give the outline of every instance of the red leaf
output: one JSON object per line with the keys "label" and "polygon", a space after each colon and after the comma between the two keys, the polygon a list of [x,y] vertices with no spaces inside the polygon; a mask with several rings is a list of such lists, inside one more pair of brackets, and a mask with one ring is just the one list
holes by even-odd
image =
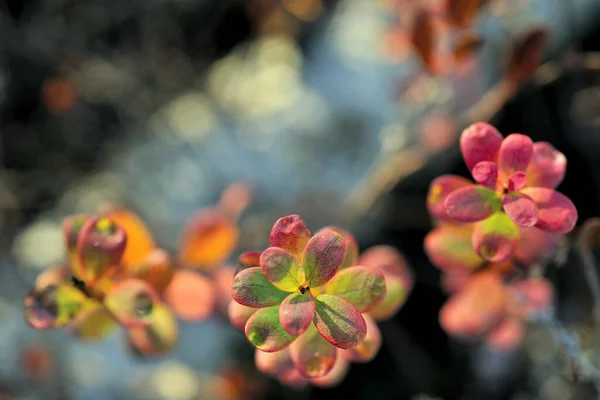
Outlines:
{"label": "red leaf", "polygon": [[461,134],[460,143],[461,153],[470,172],[476,164],[482,161],[488,161],[497,162],[498,154],[503,139],[502,135],[490,124],[483,122],[477,122],[466,128]]}
{"label": "red leaf", "polygon": [[533,152],[533,142],[529,137],[521,134],[511,134],[504,139],[500,147],[498,158],[498,164],[501,174],[502,181],[504,181],[515,172],[519,171],[524,172],[527,168],[532,158]]}
{"label": "red leaf", "polygon": [[537,205],[539,210],[538,221],[535,226],[547,232],[560,233],[569,233],[574,227],[578,218],[577,210],[571,200],[562,194],[550,188],[538,187],[529,187],[521,190],[521,193],[528,195]]}

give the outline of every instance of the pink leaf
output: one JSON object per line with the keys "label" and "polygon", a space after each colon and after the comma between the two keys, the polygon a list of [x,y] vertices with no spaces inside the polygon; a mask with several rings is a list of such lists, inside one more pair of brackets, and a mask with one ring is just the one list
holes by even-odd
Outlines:
{"label": "pink leaf", "polygon": [[532,158],[533,152],[533,142],[529,137],[521,134],[511,134],[504,139],[499,150],[498,163],[501,174],[501,179],[504,180],[506,179],[515,172],[520,171],[524,172],[527,168]]}
{"label": "pink leaf", "polygon": [[298,336],[305,332],[311,323],[315,312],[316,303],[314,298],[309,291],[305,293],[293,293],[284,299],[279,308],[279,319],[284,330],[292,336]]}
{"label": "pink leaf", "polygon": [[533,156],[526,173],[527,173],[529,186],[536,187],[541,187],[556,188],[562,181],[565,175],[567,160],[563,154],[555,149],[552,145],[546,142],[537,142],[533,144]]}
{"label": "pink leaf", "polygon": [[514,223],[521,227],[531,227],[535,225],[538,219],[538,208],[534,201],[526,195],[518,192],[510,192],[502,196],[502,202],[504,210]]}
{"label": "pink leaf", "polygon": [[359,252],[359,248],[356,239],[352,233],[344,229],[337,227],[329,226],[322,229],[321,231],[328,230],[332,230],[338,233],[343,236],[346,242],[347,248],[344,260],[339,268],[340,270],[345,268],[353,266],[358,265]]}
{"label": "pink leaf", "polygon": [[547,232],[560,233],[564,234],[570,232],[574,227],[578,218],[577,210],[569,198],[558,192],[550,188],[538,187],[529,187],[521,190],[521,192],[529,196],[537,205],[539,210],[538,221],[535,226]]}
{"label": "pink leaf", "polygon": [[313,236],[311,232],[299,215],[294,214],[278,219],[272,229],[270,236],[270,245],[273,247],[279,247],[287,251],[296,257],[300,259],[308,240]]}
{"label": "pink leaf", "polygon": [[460,146],[463,157],[470,172],[476,164],[482,161],[491,161],[496,162],[503,137],[494,127],[487,123],[483,122],[478,122],[466,128],[462,133],[460,139]]}
{"label": "pink leaf", "polygon": [[491,161],[481,161],[474,166],[471,172],[474,179],[477,183],[491,190],[496,190],[498,181],[498,167],[496,163]]}
{"label": "pink leaf", "polygon": [[444,203],[447,215],[455,221],[460,222],[477,222],[489,217],[501,208],[501,200],[495,192],[478,185],[471,185],[457,190],[448,195]]}
{"label": "pink leaf", "polygon": [[521,171],[517,171],[512,174],[508,177],[507,187],[508,191],[518,191],[526,185],[527,181],[527,174]]}
{"label": "pink leaf", "polygon": [[344,260],[347,247],[346,242],[342,235],[330,229],[328,230],[321,230],[308,241],[302,260],[302,265],[306,277],[306,281],[310,287],[317,287],[322,285],[331,279],[336,273]]}
{"label": "pink leaf", "polygon": [[427,197],[427,205],[429,213],[436,218],[448,219],[448,218],[444,204],[445,199],[449,194],[458,189],[466,186],[473,185],[470,181],[462,177],[453,175],[443,175],[433,180],[430,185]]}

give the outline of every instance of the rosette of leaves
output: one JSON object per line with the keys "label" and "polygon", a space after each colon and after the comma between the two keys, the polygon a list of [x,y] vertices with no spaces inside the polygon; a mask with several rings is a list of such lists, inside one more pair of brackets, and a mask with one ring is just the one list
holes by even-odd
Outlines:
{"label": "rosette of leaves", "polygon": [[[79,215],[65,218],[63,229],[68,258],[68,265],[48,269],[37,278],[34,288],[24,299],[25,318],[35,329],[66,328],[75,336],[83,340],[92,340],[106,337],[118,324],[127,330],[129,342],[133,350],[144,355],[161,354],[173,348],[177,344],[178,328],[170,309],[161,299],[161,295],[169,284],[174,271],[168,255],[162,250],[129,238],[126,229],[107,216]],[[128,213],[122,220],[133,218]]]}
{"label": "rosette of leaves", "polygon": [[480,122],[472,125],[462,132],[460,140],[461,152],[476,184],[458,176],[445,175],[432,182],[428,200],[429,208],[434,217],[459,223],[473,223],[471,238],[472,247],[480,258],[492,262],[501,262],[511,259],[519,242],[523,228],[534,228],[554,234],[564,234],[570,232],[575,226],[578,216],[576,208],[568,198],[555,190],[562,180],[566,169],[566,158],[548,143],[542,142],[533,143],[529,137],[519,134],[511,134],[504,139],[497,130],[487,123]]}
{"label": "rosette of leaves", "polygon": [[247,338],[258,350],[270,353],[278,352],[289,347],[290,357],[297,371],[306,378],[316,378],[324,376],[334,367],[339,349],[345,350],[355,348],[365,341],[368,329],[367,322],[362,314],[376,308],[386,296],[386,282],[384,274],[380,270],[370,267],[345,265],[348,246],[345,237],[333,228],[325,228],[313,235],[298,214],[280,218],[273,227],[270,238],[271,247],[262,252],[247,253],[241,257],[242,266],[234,278],[232,286],[232,296],[235,302],[244,307],[230,306],[229,314],[233,324],[238,327],[243,324]]}

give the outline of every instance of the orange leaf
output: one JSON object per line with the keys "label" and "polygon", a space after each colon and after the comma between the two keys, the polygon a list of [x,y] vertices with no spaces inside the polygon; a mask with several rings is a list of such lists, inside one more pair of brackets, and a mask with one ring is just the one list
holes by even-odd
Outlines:
{"label": "orange leaf", "polygon": [[123,228],[127,235],[127,246],[121,260],[122,265],[126,267],[143,262],[150,251],[154,250],[155,244],[150,232],[141,219],[134,213],[126,209],[119,208],[115,208],[106,212],[104,215]]}

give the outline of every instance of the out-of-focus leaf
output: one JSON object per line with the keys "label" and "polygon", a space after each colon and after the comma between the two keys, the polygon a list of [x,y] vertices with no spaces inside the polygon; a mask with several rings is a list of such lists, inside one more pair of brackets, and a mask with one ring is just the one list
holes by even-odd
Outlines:
{"label": "out-of-focus leaf", "polygon": [[550,36],[548,30],[543,27],[539,27],[533,29],[515,44],[508,66],[507,73],[507,80],[512,84],[517,87],[531,78],[537,67],[541,64],[545,48]]}
{"label": "out-of-focus leaf", "polygon": [[523,322],[516,318],[506,318],[501,324],[490,332],[486,339],[488,346],[492,349],[498,351],[506,351],[514,348],[521,344],[525,336],[525,328]]}
{"label": "out-of-focus leaf", "polygon": [[213,313],[216,301],[216,288],[214,283],[209,279],[196,272],[183,269],[176,271],[170,284],[165,291],[164,296],[166,302],[177,316],[186,321],[198,321],[207,317]]}
{"label": "out-of-focus leaf", "polygon": [[317,329],[323,336],[328,341],[335,346],[342,349],[348,349],[357,346],[365,338],[367,328],[366,323],[360,312],[349,302],[339,297],[326,294],[322,294],[316,297],[316,311],[314,317],[314,322]]}
{"label": "out-of-focus leaf", "polygon": [[345,240],[342,235],[332,230],[321,230],[310,239],[307,243],[302,261],[302,266],[305,272],[306,278],[306,282],[312,287],[317,287],[323,285],[335,275],[343,261],[345,256],[347,246]]}
{"label": "out-of-focus leaf", "polygon": [[142,263],[146,260],[147,256],[155,247],[155,243],[149,230],[141,219],[134,213],[124,208],[119,208],[115,207],[106,211],[104,215],[118,225],[123,228],[127,236],[127,245],[121,259],[121,264],[125,267]]}
{"label": "out-of-focus leaf", "polygon": [[271,230],[270,237],[270,245],[273,247],[279,247],[287,251],[300,260],[307,244],[312,235],[311,232],[299,215],[294,214],[278,219]]}
{"label": "out-of-focus leaf", "polygon": [[246,324],[248,320],[257,310],[256,308],[253,308],[242,305],[233,300],[229,303],[228,310],[228,316],[233,326],[240,331],[244,331]]}
{"label": "out-of-focus leaf", "polygon": [[462,337],[480,336],[489,332],[503,320],[505,313],[505,292],[500,276],[492,272],[485,271],[473,276],[462,290],[454,294],[444,305],[440,311],[439,319],[441,325],[449,334]]}
{"label": "out-of-focus leaf", "polygon": [[124,327],[145,327],[150,325],[155,307],[159,302],[158,294],[144,281],[137,279],[127,279],[117,284],[105,297],[104,303],[107,308]]}
{"label": "out-of-focus leaf", "polygon": [[294,367],[290,355],[289,347],[280,351],[268,353],[257,349],[255,351],[255,364],[258,370],[268,375],[275,377]]}
{"label": "out-of-focus leaf", "polygon": [[553,298],[553,292],[551,284],[547,280],[538,278],[530,278],[521,281],[513,282],[507,289],[508,300],[507,300],[509,312],[513,315],[522,318],[528,318],[538,313],[546,311],[552,306]]}
{"label": "out-of-focus leaf", "polygon": [[155,248],[148,252],[143,261],[137,264],[129,264],[130,266],[126,268],[128,277],[137,278],[145,281],[158,292],[162,293],[170,283],[175,271],[169,255],[166,251],[158,248]]}
{"label": "out-of-focus leaf", "polygon": [[297,290],[305,281],[305,274],[303,269],[299,264],[297,260],[292,254],[281,248],[277,247],[271,247],[262,252],[260,259],[260,265],[264,274],[271,283],[276,287],[284,291],[293,292]]}
{"label": "out-of-focus leaf", "polygon": [[217,267],[224,263],[235,249],[237,245],[239,234],[239,230],[234,220],[231,219],[224,213],[215,208],[201,211],[192,216],[183,231],[181,241],[179,256],[179,261],[182,265],[186,266],[210,269]]}
{"label": "out-of-focus leaf", "polygon": [[57,285],[51,285],[39,290],[35,289],[24,298],[24,312],[25,318],[29,325],[39,330],[62,327],[74,321],[88,311],[97,307],[98,303],[93,300],[87,298],[87,296],[69,283],[64,283]]}
{"label": "out-of-focus leaf", "polygon": [[67,217],[63,220],[62,227],[66,248],[67,250],[68,262],[72,275],[79,279],[83,280],[84,277],[77,250],[77,245],[80,232],[83,227],[89,218],[92,218],[88,215],[82,214]]}
{"label": "out-of-focus leaf", "polygon": [[345,358],[340,356],[339,351],[333,367],[325,376],[310,379],[311,384],[318,387],[325,388],[332,388],[338,386],[346,377],[350,368],[350,364]]}
{"label": "out-of-focus leaf", "polygon": [[237,275],[237,273],[245,269],[256,267],[260,267],[260,259],[261,251],[248,251],[241,254],[238,258],[237,266],[234,275]]}
{"label": "out-of-focus leaf", "polygon": [[483,6],[488,0],[448,0],[446,3],[447,17],[450,23],[459,28],[467,28],[472,24]]}
{"label": "out-of-focus leaf", "polygon": [[311,324],[305,333],[298,337],[296,341],[290,346],[290,356],[296,368],[301,375],[307,378],[314,378],[324,376],[331,371],[335,363],[337,355],[337,348],[324,339],[322,335],[317,330],[314,325]]}
{"label": "out-of-focus leaf", "polygon": [[279,320],[284,330],[292,336],[298,336],[304,332],[312,322],[315,311],[315,299],[309,291],[305,293],[293,293],[284,299],[279,308]]}
{"label": "out-of-focus leaf", "polygon": [[258,308],[268,307],[279,304],[289,293],[281,290],[274,286],[265,276],[261,268],[256,267],[246,269],[238,273],[234,278],[232,286],[232,296],[234,300],[241,304],[249,307]]}
{"label": "out-of-focus leaf", "polygon": [[364,340],[359,345],[347,350],[340,351],[342,357],[352,362],[363,363],[369,362],[373,360],[381,347],[382,339],[380,331],[374,319],[368,314],[363,314],[363,317],[367,325],[367,333]]}
{"label": "out-of-focus leaf", "polygon": [[240,181],[241,182],[235,182],[228,186],[222,193],[219,202],[219,207],[224,210],[225,213],[235,219],[245,210],[252,199],[253,193],[251,186],[248,183]]}
{"label": "out-of-focus leaf", "polygon": [[479,256],[489,261],[498,263],[505,261],[510,258],[513,254],[520,237],[520,232],[518,227],[505,213],[499,212],[484,220],[479,222],[475,225],[472,237],[472,243],[473,247]]}
{"label": "out-of-focus leaf", "polygon": [[502,208],[501,200],[497,193],[482,186],[476,185],[473,185],[461,188],[449,194],[444,202],[447,215],[454,220],[458,222],[475,222],[480,221],[489,217]]}
{"label": "out-of-focus leaf", "polygon": [[146,327],[137,327],[128,329],[128,338],[131,349],[137,354],[141,356],[160,356],[174,349],[178,341],[178,326],[176,321],[168,306],[163,303],[160,303],[155,306],[151,316],[150,325]]}
{"label": "out-of-focus leaf", "polygon": [[432,263],[439,268],[444,269],[459,268],[463,268],[471,270],[477,268],[483,264],[483,260],[474,250],[471,239],[473,228],[472,226],[467,227],[460,225],[455,226],[446,226],[435,229],[427,234],[424,241],[425,252]]}
{"label": "out-of-focus leaf", "polygon": [[262,351],[269,352],[276,352],[284,349],[292,343],[296,338],[285,331],[282,326],[279,319],[279,306],[264,308],[259,310],[250,317],[245,327],[245,334],[249,341],[257,348]]}
{"label": "out-of-focus leaf", "polygon": [[339,272],[326,284],[325,293],[337,296],[346,300],[356,307],[361,312],[365,312],[377,306],[383,299],[386,293],[386,282],[383,273],[379,270],[374,268],[359,266],[354,266],[346,269]]}
{"label": "out-of-focus leaf", "polygon": [[118,325],[115,319],[105,307],[100,305],[96,308],[87,312],[75,321],[69,326],[71,334],[81,340],[86,341],[90,341],[99,340],[104,338],[114,331],[114,330]]}
{"label": "out-of-focus leaf", "polygon": [[527,265],[540,261],[551,256],[558,247],[562,239],[560,234],[558,234],[547,232],[535,227],[529,228],[520,228],[520,239],[515,250],[514,255],[516,259]]}
{"label": "out-of-focus leaf", "polygon": [[386,320],[396,314],[398,311],[404,304],[412,288],[412,280],[392,274],[385,274],[386,289],[386,293],[383,299],[379,304],[369,311],[369,314],[378,321]]}
{"label": "out-of-focus leaf", "polygon": [[555,233],[568,233],[574,228],[578,218],[577,210],[569,198],[554,190],[549,188],[539,187],[526,187],[521,190],[522,193],[530,197],[538,206],[538,220],[535,226],[545,231]]}
{"label": "out-of-focus leaf", "polygon": [[78,237],[77,248],[81,276],[81,280],[89,287],[94,287],[99,280],[111,269],[115,270],[127,245],[127,236],[124,229],[108,218],[103,217],[99,218],[93,217],[87,220],[81,230]]}

